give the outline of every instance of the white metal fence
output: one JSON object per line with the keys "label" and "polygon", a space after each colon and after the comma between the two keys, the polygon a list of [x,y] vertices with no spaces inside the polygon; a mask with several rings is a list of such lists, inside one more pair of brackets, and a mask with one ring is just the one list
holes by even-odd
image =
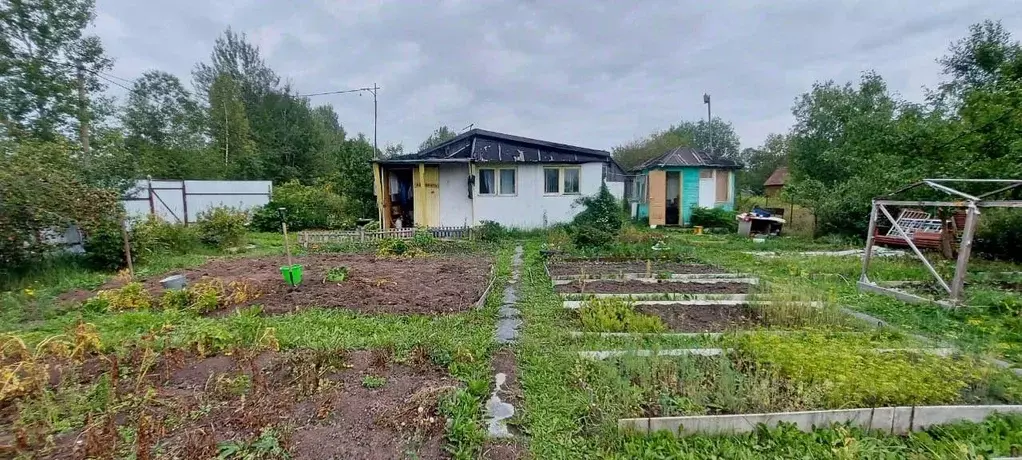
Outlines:
{"label": "white metal fence", "polygon": [[271,199],[272,181],[156,180],[138,180],[133,188],[128,190],[122,200],[129,217],[137,218],[152,214],[172,223],[194,224],[200,213],[214,207],[227,206],[244,210],[250,210],[267,204]]}

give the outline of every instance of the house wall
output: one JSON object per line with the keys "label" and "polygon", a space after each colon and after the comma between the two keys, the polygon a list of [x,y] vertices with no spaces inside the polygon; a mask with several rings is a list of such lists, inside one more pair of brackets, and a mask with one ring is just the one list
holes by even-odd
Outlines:
{"label": "house wall", "polygon": [[468,196],[468,182],[469,168],[467,164],[445,164],[439,166],[439,186],[440,226],[463,226],[472,224],[472,201]]}
{"label": "house wall", "polygon": [[[698,206],[700,170],[704,168],[688,167],[662,168],[669,172],[681,172],[682,214],[683,225],[690,225],[692,209]],[[730,198],[725,201],[715,200],[714,206],[725,209],[733,210],[735,201],[735,172],[724,169],[717,169],[717,174],[729,173]],[[648,217],[648,199],[645,199],[637,204],[634,214],[638,219]],[[672,181],[673,175],[668,173],[667,188],[667,200],[677,195],[677,181]],[[640,176],[647,176],[649,171],[644,171]]]}
{"label": "house wall", "polygon": [[[474,195],[475,225],[485,220],[497,222],[504,226],[520,228],[536,228],[569,221],[581,210],[571,206],[580,196],[597,194],[603,179],[603,162],[590,162],[581,165],[580,194],[572,195],[547,195],[543,193],[543,168],[555,165],[535,164],[495,164],[487,163],[485,167],[515,167],[517,171],[517,194],[513,196],[478,196],[478,180]],[[623,193],[623,183],[619,183],[618,192],[619,198]],[[448,208],[441,202],[443,209]]]}

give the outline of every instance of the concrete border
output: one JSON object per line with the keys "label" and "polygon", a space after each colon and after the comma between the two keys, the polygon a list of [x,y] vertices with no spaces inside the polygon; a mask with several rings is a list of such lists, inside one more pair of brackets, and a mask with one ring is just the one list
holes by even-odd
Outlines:
{"label": "concrete border", "polygon": [[[790,330],[735,330],[727,332],[682,332],[650,333],[606,332],[569,331],[569,335],[576,338],[589,337],[612,338],[645,338],[649,337],[680,338],[700,338],[715,339],[729,335],[749,335],[756,334],[779,335],[788,335],[812,331]],[[846,331],[836,331],[827,333],[831,335],[859,335],[866,334],[866,332]]]}
{"label": "concrete border", "polygon": [[[690,348],[688,349],[676,349],[654,350],[643,349],[637,350],[607,350],[579,351],[579,356],[590,359],[601,360],[608,358],[628,355],[640,357],[663,356],[685,356],[689,355],[708,356],[716,356],[733,351],[732,349],[712,348]],[[910,353],[929,354],[944,357],[949,357],[959,353],[957,349],[951,348],[879,348],[877,349],[862,349],[880,353],[906,352]]]}
{"label": "concrete border", "polygon": [[892,434],[904,434],[934,425],[965,421],[980,422],[995,413],[1022,413],[1022,405],[965,405],[961,406],[906,406],[775,413],[644,418],[626,418],[618,420],[618,429],[641,433],[650,433],[658,431],[668,431],[679,436],[698,434],[715,435],[753,432],[760,423],[772,428],[783,422],[794,424],[802,431],[809,432],[815,427],[822,427],[837,423],[847,423],[867,429],[878,430]]}
{"label": "concrete border", "polygon": [[653,301],[664,301],[675,302],[681,300],[737,300],[744,301],[755,298],[763,294],[710,294],[688,293],[658,293],[636,294],[590,294],[568,293],[560,293],[562,300],[571,301],[587,300],[592,298],[601,299],[623,299]]}
{"label": "concrete border", "polygon": [[627,278],[597,279],[562,279],[552,280],[553,286],[564,285],[580,282],[586,283],[593,282],[618,282],[635,281],[652,284],[661,283],[680,283],[703,284],[737,283],[753,285],[759,285],[760,281],[758,277],[712,277],[690,278]]}
{"label": "concrete border", "polygon": [[[792,302],[765,300],[742,300],[724,299],[720,300],[714,299],[700,300],[696,300],[639,300],[632,303],[636,306],[677,305],[681,306],[692,305],[719,306],[721,307],[746,305],[755,306],[768,306],[778,302],[794,304],[815,308],[823,308],[824,302]],[[563,308],[575,310],[580,309],[585,301],[574,300],[562,301]]]}
{"label": "concrete border", "polygon": [[592,280],[621,280],[644,279],[679,280],[702,279],[709,279],[745,278],[756,277],[755,275],[744,273],[699,273],[671,274],[666,277],[661,277],[654,273],[650,274],[644,273],[626,273],[571,275],[551,275],[550,278],[555,281],[562,281],[567,280],[572,281],[581,279]]}

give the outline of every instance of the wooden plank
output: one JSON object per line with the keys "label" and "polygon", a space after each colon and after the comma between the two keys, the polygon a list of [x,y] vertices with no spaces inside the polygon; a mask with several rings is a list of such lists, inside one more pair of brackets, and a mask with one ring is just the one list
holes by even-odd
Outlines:
{"label": "wooden plank", "polygon": [[660,170],[652,170],[648,172],[649,178],[649,223],[651,226],[658,225],[666,225],[666,171]]}

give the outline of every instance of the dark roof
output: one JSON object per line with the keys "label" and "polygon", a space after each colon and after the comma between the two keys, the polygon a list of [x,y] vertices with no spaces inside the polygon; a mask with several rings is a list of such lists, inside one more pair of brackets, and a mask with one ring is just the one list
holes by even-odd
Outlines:
{"label": "dark roof", "polygon": [[410,163],[482,162],[521,163],[519,162],[561,163],[608,162],[609,152],[533,139],[478,129],[473,129],[436,146],[414,154],[376,161],[383,164]]}
{"label": "dark roof", "polygon": [[784,186],[789,176],[788,167],[779,167],[771,174],[765,182],[763,186]]}
{"label": "dark roof", "polygon": [[697,150],[690,147],[677,147],[642,163],[633,169],[636,171],[660,167],[711,167],[718,168],[739,169],[743,166],[734,161],[726,158],[711,155],[707,152]]}

